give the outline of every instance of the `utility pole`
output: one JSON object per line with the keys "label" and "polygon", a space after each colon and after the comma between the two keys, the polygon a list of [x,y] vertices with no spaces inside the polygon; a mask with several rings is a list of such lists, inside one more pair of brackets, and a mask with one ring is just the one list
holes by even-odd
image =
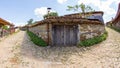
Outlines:
{"label": "utility pole", "polygon": [[[48,46],[49,44],[49,32],[50,30],[49,25],[49,21],[47,24],[47,29],[48,41]],[[48,19],[49,17],[49,16],[51,8],[47,8],[48,14]]]}

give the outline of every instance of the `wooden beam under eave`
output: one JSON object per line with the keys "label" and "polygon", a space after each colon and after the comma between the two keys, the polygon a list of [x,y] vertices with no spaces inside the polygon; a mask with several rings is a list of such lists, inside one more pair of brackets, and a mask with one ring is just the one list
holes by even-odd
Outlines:
{"label": "wooden beam under eave", "polygon": [[7,25],[5,22],[1,21],[0,20],[0,24],[5,25]]}
{"label": "wooden beam under eave", "polygon": [[0,27],[1,27],[5,24],[0,23]]}
{"label": "wooden beam under eave", "polygon": [[5,20],[1,18],[0,19],[0,23],[4,25],[11,25],[9,26],[14,25]]}

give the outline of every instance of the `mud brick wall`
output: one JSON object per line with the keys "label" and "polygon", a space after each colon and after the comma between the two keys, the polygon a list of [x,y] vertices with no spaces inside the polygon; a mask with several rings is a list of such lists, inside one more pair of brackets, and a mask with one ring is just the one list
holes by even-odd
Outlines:
{"label": "mud brick wall", "polygon": [[100,24],[80,24],[79,31],[80,29],[80,40],[82,41],[87,39],[92,38],[96,36],[98,36],[104,33],[105,31],[105,26]]}
{"label": "mud brick wall", "polygon": [[47,42],[47,37],[48,39],[47,32],[47,24],[42,24],[44,25],[40,25],[33,27],[29,28],[29,31],[33,32],[35,34],[39,37],[43,39],[43,40]]}
{"label": "mud brick wall", "polygon": [[[78,34],[77,38],[78,36],[78,41],[81,41],[91,38],[98,36],[99,36],[105,32],[105,28],[104,24],[97,23],[93,21],[92,22],[90,21],[85,21],[85,22],[77,24],[78,26],[78,32],[77,36]],[[48,24],[41,24],[43,25],[39,25],[32,27],[30,27],[29,30],[35,34],[39,37],[40,37],[45,41],[48,43],[48,41],[50,45],[54,42],[52,41],[53,39],[52,32],[53,32],[52,28],[52,24],[49,24],[49,33],[48,30]],[[49,41],[48,38],[48,32],[49,34]]]}
{"label": "mud brick wall", "polygon": [[120,21],[119,21],[115,24],[112,25],[115,26],[113,27],[120,28]]}

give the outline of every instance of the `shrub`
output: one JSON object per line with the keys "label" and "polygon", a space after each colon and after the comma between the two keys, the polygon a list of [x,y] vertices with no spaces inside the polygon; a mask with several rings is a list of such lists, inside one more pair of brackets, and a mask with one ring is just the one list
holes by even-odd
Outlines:
{"label": "shrub", "polygon": [[105,33],[101,35],[96,37],[85,40],[80,42],[79,46],[85,46],[85,47],[93,45],[101,42],[105,40],[106,40],[106,39],[108,35],[108,33],[107,32],[103,32]]}
{"label": "shrub", "polygon": [[39,46],[44,46],[42,47],[47,46],[47,44],[44,40],[33,33],[29,31],[27,31],[27,33],[29,36],[31,41],[35,44]]}
{"label": "shrub", "polygon": [[3,29],[8,30],[8,26],[4,25],[5,26],[2,26]]}

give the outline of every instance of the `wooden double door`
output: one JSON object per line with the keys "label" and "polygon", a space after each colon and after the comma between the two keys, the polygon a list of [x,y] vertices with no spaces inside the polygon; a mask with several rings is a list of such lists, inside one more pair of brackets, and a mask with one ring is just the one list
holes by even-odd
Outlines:
{"label": "wooden double door", "polygon": [[77,25],[54,25],[52,28],[53,32],[52,36],[53,34],[52,38],[53,36],[53,45],[62,46],[70,46],[78,44],[77,43],[78,38],[77,37],[78,29]]}

